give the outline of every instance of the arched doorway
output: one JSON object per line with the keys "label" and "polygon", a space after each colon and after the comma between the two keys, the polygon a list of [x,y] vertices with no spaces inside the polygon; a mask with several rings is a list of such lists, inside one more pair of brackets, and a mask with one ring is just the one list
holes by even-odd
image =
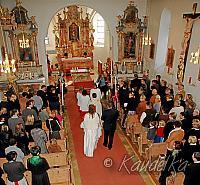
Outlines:
{"label": "arched doorway", "polygon": [[[81,13],[81,17],[82,15],[83,19],[87,16],[88,16],[90,23],[90,28],[96,29],[93,35],[94,37],[94,43],[93,41],[94,48],[93,53],[94,73],[98,72],[97,68],[97,61],[100,60],[105,63],[108,57],[112,57],[112,44],[111,35],[108,26],[105,21],[103,17],[97,12],[93,9],[85,6],[78,6],[78,9]],[[50,64],[53,68],[57,68],[58,67],[57,58],[58,50],[56,50],[56,41],[55,30],[59,17],[64,18],[65,14],[64,12],[67,10],[67,6],[57,12],[53,17],[50,22],[47,35],[45,38],[46,52],[48,56],[50,63]],[[67,57],[75,57],[71,55]]]}
{"label": "arched doorway", "polygon": [[155,69],[156,73],[158,73],[162,74],[164,72],[166,60],[167,51],[168,43],[169,32],[171,20],[171,14],[170,10],[169,10],[165,8],[162,13],[161,15],[160,24],[157,46],[156,56],[155,63]]}

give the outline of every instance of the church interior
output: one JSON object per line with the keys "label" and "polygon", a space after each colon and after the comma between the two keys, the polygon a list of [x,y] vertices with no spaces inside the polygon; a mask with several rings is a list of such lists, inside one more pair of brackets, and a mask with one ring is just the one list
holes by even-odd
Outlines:
{"label": "church interior", "polygon": [[200,172],[200,98],[199,94],[200,86],[200,2],[195,0],[78,0],[0,0],[0,185],[98,185],[102,184],[109,185],[197,185]]}

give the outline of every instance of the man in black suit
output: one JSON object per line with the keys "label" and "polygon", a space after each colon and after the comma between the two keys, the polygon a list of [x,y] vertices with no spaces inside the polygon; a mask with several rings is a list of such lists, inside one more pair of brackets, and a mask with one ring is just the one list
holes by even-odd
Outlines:
{"label": "man in black suit", "polygon": [[8,184],[16,183],[20,184],[27,185],[27,182],[24,176],[25,168],[22,162],[18,162],[16,161],[17,153],[14,151],[9,152],[6,156],[6,157],[8,161],[8,162],[3,164],[3,168],[8,177]]}
{"label": "man in black suit", "polygon": [[187,166],[186,171],[185,169],[185,174],[184,185],[197,185],[200,183],[198,182],[200,171],[200,152],[195,152],[192,157],[194,162],[194,163],[191,164]]}
{"label": "man in black suit", "polygon": [[104,121],[103,125],[104,131],[104,142],[103,144],[106,148],[107,146],[109,150],[111,150],[113,142],[114,135],[116,128],[117,121],[119,114],[119,112],[115,109],[113,108],[112,103],[113,102],[106,102],[105,105],[105,109],[102,114],[102,120]]}

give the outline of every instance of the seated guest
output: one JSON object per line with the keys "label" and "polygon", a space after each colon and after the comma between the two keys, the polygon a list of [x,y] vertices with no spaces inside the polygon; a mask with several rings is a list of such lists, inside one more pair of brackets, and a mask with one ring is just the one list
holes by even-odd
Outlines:
{"label": "seated guest", "polygon": [[176,113],[173,112],[169,114],[169,120],[166,124],[163,131],[164,135],[164,141],[166,141],[170,132],[174,129],[174,124],[176,120]]}
{"label": "seated guest", "polygon": [[183,153],[183,158],[190,163],[194,162],[193,161],[192,158],[192,154],[195,152],[200,152],[200,147],[197,140],[196,136],[189,136],[188,142],[185,143],[182,151]]}
{"label": "seated guest", "polygon": [[12,138],[11,138],[9,142],[9,147],[6,148],[5,151],[6,156],[9,152],[14,151],[17,153],[16,161],[21,162],[23,163],[24,155],[24,154],[21,149],[17,147],[17,143],[16,139]]}
{"label": "seated guest", "polygon": [[170,132],[168,137],[166,141],[165,141],[167,144],[167,155],[172,152],[175,141],[179,141],[181,142],[183,140],[184,136],[184,131],[185,130],[181,129],[181,122],[179,121],[175,121],[174,124],[174,129]]}
{"label": "seated guest", "polygon": [[24,172],[26,171],[25,167],[22,162],[20,162],[16,160],[17,156],[17,153],[15,151],[10,151],[6,156],[6,160],[7,158],[8,162],[3,164],[3,168],[8,177],[7,182],[8,185],[28,185],[28,184],[25,177],[24,176]]}
{"label": "seated guest", "polygon": [[32,184],[35,185],[50,185],[49,176],[48,178],[47,170],[50,168],[48,163],[46,159],[39,156],[41,151],[39,146],[34,146],[36,147],[32,147],[30,151],[32,155],[32,157],[27,160],[27,168],[30,172],[31,170],[32,178]]}
{"label": "seated guest", "polygon": [[15,134],[15,130],[16,126],[18,123],[22,123],[22,124],[25,129],[25,125],[23,119],[19,117],[19,111],[16,109],[14,109],[10,112],[12,112],[12,114],[11,118],[8,119],[8,126],[11,131],[12,129],[12,134],[14,135]]}
{"label": "seated guest", "polygon": [[50,142],[50,144],[48,148],[48,152],[51,153],[62,152],[62,150],[60,146],[58,144],[56,139],[51,139]]}
{"label": "seated guest", "polygon": [[31,135],[33,138],[35,145],[35,146],[39,146],[41,150],[42,155],[44,153],[48,153],[46,145],[47,139],[48,141],[47,136],[45,132],[41,127],[42,127],[42,123],[39,119],[38,121],[35,121],[34,125],[34,129],[31,130]]}
{"label": "seated guest", "polygon": [[160,174],[159,181],[160,185],[167,185],[166,179],[173,173],[173,174],[179,172],[180,172],[180,170],[179,168],[184,161],[182,159],[182,143],[179,141],[175,141],[172,152],[165,158],[166,164],[165,163],[164,168],[161,172],[161,176]]}
{"label": "seated guest", "polygon": [[49,139],[54,139],[52,138],[57,139],[61,139],[60,133],[59,132],[61,129],[61,127],[57,118],[56,117],[55,111],[54,113],[53,111],[50,115],[50,118],[46,121],[46,125],[49,130]]}
{"label": "seated guest", "polygon": [[185,174],[184,185],[195,185],[199,184],[198,182],[200,171],[200,152],[195,152],[192,156],[192,158],[194,162],[195,163],[192,163],[186,167]]}
{"label": "seated guest", "polygon": [[182,106],[180,106],[180,101],[178,100],[177,99],[174,103],[174,107],[171,109],[169,113],[174,112],[175,112],[177,116],[176,119],[179,120],[180,120],[180,113],[183,112],[184,112],[184,107]]}

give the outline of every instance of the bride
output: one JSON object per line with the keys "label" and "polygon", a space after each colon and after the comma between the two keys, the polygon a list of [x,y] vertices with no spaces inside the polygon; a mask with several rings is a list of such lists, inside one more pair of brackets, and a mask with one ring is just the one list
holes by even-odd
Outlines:
{"label": "bride", "polygon": [[101,135],[101,130],[100,119],[98,115],[95,111],[95,106],[93,105],[89,105],[89,111],[86,115],[85,113],[84,121],[81,124],[81,128],[85,129],[84,130],[84,154],[88,157],[93,157],[93,153],[95,148],[96,148],[98,140]]}

